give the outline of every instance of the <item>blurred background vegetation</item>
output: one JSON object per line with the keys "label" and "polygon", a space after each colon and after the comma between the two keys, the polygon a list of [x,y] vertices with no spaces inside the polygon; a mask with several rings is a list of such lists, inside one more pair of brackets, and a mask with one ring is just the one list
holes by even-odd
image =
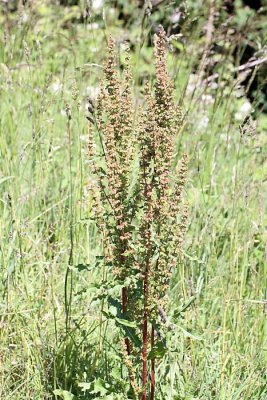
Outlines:
{"label": "blurred background vegetation", "polygon": [[[185,151],[190,155],[189,177],[187,192],[190,208],[190,220],[183,257],[173,277],[169,316],[181,328],[169,338],[167,355],[158,362],[158,399],[186,399],[265,400],[267,396],[265,363],[266,359],[266,326],[264,316],[266,305],[266,149],[267,111],[267,1],[222,0],[200,1],[129,0],[105,1],[101,0],[19,1],[2,0],[0,18],[0,328],[0,398],[4,400],[45,399],[127,399],[127,387],[120,368],[120,355],[115,345],[116,335],[101,312],[105,306],[93,297],[102,283],[102,270],[88,268],[97,257],[99,249],[95,231],[90,221],[88,198],[89,175],[87,153],[88,138],[87,97],[94,102],[98,94],[106,52],[107,37],[111,34],[116,40],[119,65],[123,59],[125,44],[130,46],[137,102],[141,100],[144,81],[154,79],[152,36],[162,24],[166,32],[169,69],[175,84],[176,101],[182,106],[185,120],[177,145],[177,154]],[[66,103],[72,114],[70,135],[67,128]]]}

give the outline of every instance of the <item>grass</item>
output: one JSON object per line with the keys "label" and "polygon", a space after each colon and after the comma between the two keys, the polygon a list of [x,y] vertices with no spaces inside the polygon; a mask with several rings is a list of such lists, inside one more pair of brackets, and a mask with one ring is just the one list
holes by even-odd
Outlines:
{"label": "grass", "polygon": [[[58,9],[50,7],[41,10],[30,19],[18,23],[6,34],[2,23],[0,61],[0,172],[0,266],[0,398],[4,400],[53,399],[52,390],[61,389],[74,393],[77,398],[124,398],[108,393],[120,371],[117,367],[120,361],[119,355],[113,347],[113,332],[101,311],[101,302],[91,301],[96,287],[105,271],[79,271],[71,266],[91,264],[100,249],[90,220],[87,187],[90,182],[87,157],[88,124],[84,107],[87,95],[94,95],[99,84],[105,39],[111,31],[116,38],[128,31],[108,20],[92,30],[85,25],[69,25],[68,16]],[[223,55],[216,72],[220,75],[218,86],[213,88],[199,85],[182,95],[198,63],[200,20],[186,46],[180,49],[180,55],[170,54],[169,64],[175,80],[177,96],[186,114],[186,122],[177,146],[179,152],[185,149],[190,156],[189,179],[187,194],[190,205],[190,220],[183,260],[174,277],[171,291],[170,314],[180,327],[170,339],[168,356],[160,362],[158,396],[162,399],[212,399],[229,400],[247,399],[264,400],[267,396],[264,351],[264,316],[266,280],[266,265],[264,261],[264,211],[265,203],[264,172],[266,115],[259,113],[255,137],[251,128],[242,136],[239,127],[238,113],[246,95],[239,96],[237,78],[229,73],[229,55]],[[144,45],[135,47],[133,58],[137,85],[143,84],[139,76],[152,75],[151,49]],[[72,95],[74,79],[79,92],[80,108]],[[69,128],[65,111],[67,103],[71,108],[72,118]],[[82,382],[91,383],[90,389],[83,392]],[[141,37],[141,31],[132,34]],[[71,29],[63,28],[67,22]]]}

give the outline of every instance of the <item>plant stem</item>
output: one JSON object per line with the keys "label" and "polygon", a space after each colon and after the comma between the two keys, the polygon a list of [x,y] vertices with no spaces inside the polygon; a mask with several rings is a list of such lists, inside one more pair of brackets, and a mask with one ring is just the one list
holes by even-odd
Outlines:
{"label": "plant stem", "polygon": [[146,177],[146,169],[144,165],[143,177],[144,181],[144,197],[146,200],[148,206],[147,211],[145,216],[146,224],[146,233],[147,233],[145,241],[147,243],[145,244],[147,251],[144,271],[143,290],[144,299],[143,326],[143,350],[142,354],[143,358],[142,383],[142,400],[146,400],[147,384],[147,365],[148,331],[148,296],[149,274],[149,267],[151,252],[151,231],[150,231],[152,220],[151,189],[151,185],[148,184]]}
{"label": "plant stem", "polygon": [[147,374],[147,361],[148,331],[147,308],[147,304],[148,284],[148,263],[147,263],[145,272],[144,283],[144,306],[143,327],[143,354],[142,352],[143,357],[143,361],[142,382],[142,400],[146,400],[146,394]]}
{"label": "plant stem", "polygon": [[[156,359],[152,358],[151,363],[151,389],[150,400],[154,400],[155,392],[155,360]],[[154,328],[152,325],[151,332],[151,350],[153,350],[154,344]]]}
{"label": "plant stem", "polygon": [[[125,287],[123,287],[122,290],[122,308],[123,314],[125,314],[127,310],[127,292]],[[127,351],[128,357],[130,354],[130,342],[128,337],[125,338],[125,343]]]}
{"label": "plant stem", "polygon": [[146,393],[147,373],[147,314],[145,311],[144,315],[143,328],[143,363],[142,382],[142,400],[146,400]]}

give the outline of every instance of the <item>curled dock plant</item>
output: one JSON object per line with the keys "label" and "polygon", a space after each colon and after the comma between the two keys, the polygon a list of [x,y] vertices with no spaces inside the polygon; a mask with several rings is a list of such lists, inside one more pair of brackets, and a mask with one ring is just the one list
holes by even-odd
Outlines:
{"label": "curled dock plant", "polygon": [[94,116],[95,130],[90,127],[89,153],[94,184],[91,188],[92,211],[103,245],[104,262],[109,272],[108,278],[116,288],[120,288],[120,296],[107,295],[108,301],[117,308],[116,314],[109,315],[120,329],[121,337],[118,343],[124,363],[128,370],[129,384],[128,397],[139,399],[154,399],[156,395],[156,360],[160,357],[158,349],[162,348],[160,354],[164,353],[164,345],[161,333],[161,313],[168,308],[168,291],[172,272],[178,265],[178,259],[186,226],[188,211],[183,195],[187,169],[187,156],[183,154],[179,163],[175,162],[175,143],[182,121],[181,109],[174,102],[172,82],[167,72],[165,41],[165,33],[162,28],[154,39],[155,59],[155,82],[152,88],[146,85],[143,103],[136,106],[132,88],[133,84],[128,53],[121,77],[116,60],[115,43],[111,37],[108,44],[108,56],[104,69],[104,77]]}

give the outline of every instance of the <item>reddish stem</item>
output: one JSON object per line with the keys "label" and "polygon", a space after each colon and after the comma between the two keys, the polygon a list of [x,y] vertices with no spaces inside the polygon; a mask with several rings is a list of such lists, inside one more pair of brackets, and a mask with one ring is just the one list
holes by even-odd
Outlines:
{"label": "reddish stem", "polygon": [[[150,400],[154,400],[155,392],[155,360],[156,359],[152,358],[151,363],[151,389]],[[154,328],[152,325],[151,332],[151,350],[153,350],[154,344]]]}
{"label": "reddish stem", "polygon": [[145,239],[147,251],[146,260],[145,262],[143,287],[144,303],[143,326],[143,348],[142,355],[143,359],[142,380],[142,400],[147,400],[147,363],[148,341],[148,295],[149,273],[149,266],[151,251],[151,233],[150,228],[152,220],[152,214],[151,195],[152,191],[151,186],[146,181],[146,172],[144,168],[144,179],[145,185],[144,196],[146,199],[148,205],[148,209],[145,216],[146,223],[146,227],[147,235],[145,235]]}
{"label": "reddish stem", "polygon": [[145,314],[144,318],[143,327],[143,364],[142,383],[142,400],[146,400],[146,393],[147,375],[147,317]]}
{"label": "reddish stem", "polygon": [[[124,286],[122,289],[122,308],[123,314],[125,314],[127,310],[127,294],[126,289]],[[125,338],[125,343],[127,351],[128,357],[130,354],[130,342],[128,337]]]}
{"label": "reddish stem", "polygon": [[143,361],[142,382],[142,400],[146,400],[146,396],[147,372],[147,357],[148,337],[148,330],[147,309],[147,304],[148,280],[148,272],[147,268],[145,272],[144,283],[144,303],[145,301],[144,307],[143,328]]}

